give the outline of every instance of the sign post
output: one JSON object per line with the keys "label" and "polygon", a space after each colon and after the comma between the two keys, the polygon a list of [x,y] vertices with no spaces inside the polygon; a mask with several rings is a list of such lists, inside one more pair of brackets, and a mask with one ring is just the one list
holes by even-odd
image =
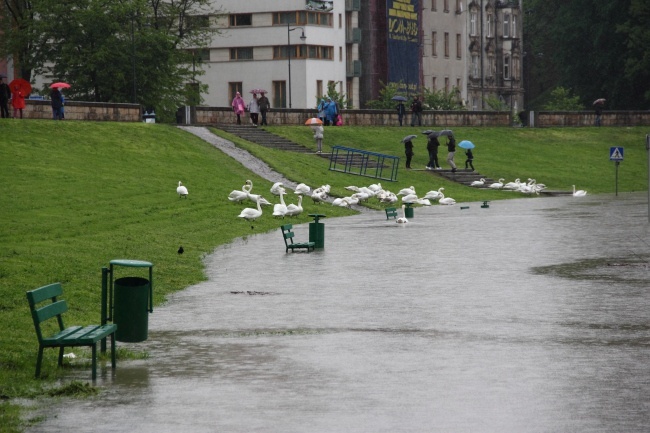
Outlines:
{"label": "sign post", "polygon": [[648,133],[646,136],[646,142],[645,146],[648,154],[648,220],[650,223],[650,136]]}
{"label": "sign post", "polygon": [[618,194],[618,171],[620,163],[624,158],[624,147],[610,147],[610,160],[615,162],[616,170],[615,181],[616,183],[615,187],[616,197]]}

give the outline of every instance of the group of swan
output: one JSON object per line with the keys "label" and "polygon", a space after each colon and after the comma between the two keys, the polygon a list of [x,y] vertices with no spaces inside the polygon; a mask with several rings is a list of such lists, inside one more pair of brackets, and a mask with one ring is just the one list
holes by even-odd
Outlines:
{"label": "group of swan", "polygon": [[[256,208],[249,207],[242,210],[238,217],[245,219],[250,222],[254,221],[263,215],[262,205],[271,205],[271,203],[259,194],[252,194],[253,182],[247,179],[241,190],[233,190],[228,197],[229,200],[238,203],[248,199],[256,204]],[[274,205],[272,215],[276,217],[292,216],[296,216],[303,212],[302,201],[304,191],[309,191],[309,187],[302,183],[299,193],[297,189],[295,194],[299,194],[297,204],[291,204],[287,205],[283,199],[286,194],[286,190],[281,182],[277,182],[271,187],[270,192],[280,198],[280,203]],[[327,190],[329,193],[329,184]]]}
{"label": "group of swan", "polygon": [[471,182],[470,186],[475,187],[482,187],[486,186],[491,189],[500,190],[517,191],[526,194],[540,194],[538,193],[547,187],[543,184],[538,184],[535,179],[529,178],[527,182],[523,182],[518,178],[511,182],[504,183],[505,179],[500,177],[497,182],[486,185],[486,180],[482,177],[480,180]]}

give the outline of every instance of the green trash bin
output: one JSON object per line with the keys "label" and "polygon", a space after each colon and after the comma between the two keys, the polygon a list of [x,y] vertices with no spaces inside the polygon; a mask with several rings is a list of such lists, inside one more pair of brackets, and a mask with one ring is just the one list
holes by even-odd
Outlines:
{"label": "green trash bin", "polygon": [[319,222],[319,219],[327,216],[320,214],[310,214],[308,215],[314,218],[314,222],[309,223],[309,241],[314,243],[314,248],[324,249],[325,228],[323,223]]}
{"label": "green trash bin", "polygon": [[125,277],[114,280],[114,312],[113,323],[117,324],[116,340],[122,342],[138,342],[145,341],[148,337],[148,324],[150,281],[144,278],[138,277]]}
{"label": "green trash bin", "polygon": [[412,208],[410,204],[407,204],[404,212],[407,219],[412,218],[414,218],[414,208]]}

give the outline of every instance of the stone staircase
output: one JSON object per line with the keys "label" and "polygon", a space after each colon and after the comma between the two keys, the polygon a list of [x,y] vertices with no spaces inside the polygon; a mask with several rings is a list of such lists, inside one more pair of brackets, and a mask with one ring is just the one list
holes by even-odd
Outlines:
{"label": "stone staircase", "polygon": [[313,150],[307,148],[294,142],[278,136],[267,131],[260,127],[256,127],[252,125],[217,125],[216,127],[231,134],[235,135],[241,138],[265,147],[270,148],[288,151],[304,153],[313,153]]}
{"label": "stone staircase", "polygon": [[415,170],[417,171],[424,171],[444,178],[451,181],[470,186],[472,182],[477,181],[483,178],[485,181],[484,185],[476,188],[488,188],[490,184],[491,184],[497,181],[493,179],[482,175],[478,172],[467,169],[459,169],[454,173],[452,173],[451,169],[431,170]]}

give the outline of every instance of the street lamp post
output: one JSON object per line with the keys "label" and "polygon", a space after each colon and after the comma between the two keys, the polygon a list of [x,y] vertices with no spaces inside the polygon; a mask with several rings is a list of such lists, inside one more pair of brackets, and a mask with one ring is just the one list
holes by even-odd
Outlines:
{"label": "street lamp post", "polygon": [[289,104],[289,108],[292,108],[291,84],[291,51],[290,32],[297,29],[301,29],[302,33],[300,37],[301,41],[305,42],[306,38],[303,27],[297,27],[291,28],[289,23],[287,23],[287,30],[288,42],[287,46],[288,62],[288,76]]}

